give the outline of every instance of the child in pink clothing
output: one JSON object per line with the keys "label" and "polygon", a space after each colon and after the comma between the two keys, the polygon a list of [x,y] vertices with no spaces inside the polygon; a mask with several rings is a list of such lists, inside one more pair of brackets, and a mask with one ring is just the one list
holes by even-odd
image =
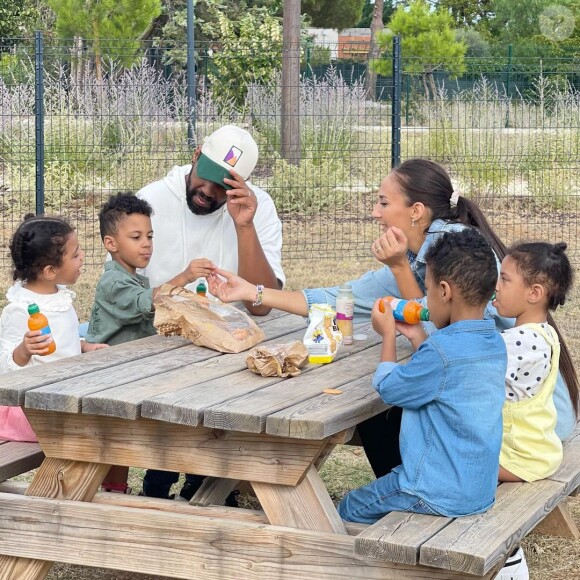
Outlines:
{"label": "child in pink clothing", "polygon": [[[76,233],[68,223],[58,218],[36,217],[28,215],[15,233],[10,244],[14,283],[7,292],[8,303],[0,317],[0,374],[102,348],[108,345],[81,342],[78,333],[78,318],[72,302],[75,294],[63,285],[75,283],[79,277],[85,253],[80,249]],[[20,407],[0,406],[0,439],[19,441],[36,441],[36,436]],[[39,330],[33,331],[28,330],[28,305],[36,303],[49,320],[52,334],[44,335]],[[57,351],[49,355],[47,346],[54,339]]]}
{"label": "child in pink clothing", "polygon": [[37,442],[36,436],[24,414],[20,407],[0,406],[0,439],[4,439],[12,441],[18,441]]}

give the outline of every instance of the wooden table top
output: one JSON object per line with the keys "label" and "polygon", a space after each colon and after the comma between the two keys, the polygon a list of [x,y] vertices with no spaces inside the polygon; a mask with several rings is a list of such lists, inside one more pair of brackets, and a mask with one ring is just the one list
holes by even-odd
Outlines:
{"label": "wooden table top", "polygon": [[[251,433],[260,433],[302,439],[322,439],[349,428],[387,408],[370,384],[379,359],[381,339],[367,323],[357,327],[367,338],[341,347],[334,361],[326,365],[306,365],[299,376],[291,378],[261,377],[248,370],[245,362],[248,352],[225,354],[194,345],[180,337],[155,336],[3,375],[0,390],[0,404],[21,406],[45,411],[99,415],[134,420],[141,417],[172,423]],[[254,318],[267,335],[264,345],[302,340],[306,325],[303,317],[274,311],[267,316]],[[408,341],[399,336],[397,348],[400,361],[412,353]],[[324,394],[326,388],[341,389],[341,394]]]}

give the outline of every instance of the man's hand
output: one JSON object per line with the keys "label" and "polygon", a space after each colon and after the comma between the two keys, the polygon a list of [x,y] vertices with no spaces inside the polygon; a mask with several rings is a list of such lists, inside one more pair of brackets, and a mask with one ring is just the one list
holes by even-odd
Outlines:
{"label": "man's hand", "polygon": [[377,260],[390,267],[401,265],[407,262],[408,240],[406,236],[402,230],[394,226],[387,229],[371,246],[372,251]]}
{"label": "man's hand", "polygon": [[227,208],[237,228],[238,227],[246,227],[253,224],[253,221],[258,205],[256,197],[254,193],[241,176],[236,173],[233,169],[230,169],[231,177],[223,180],[233,188],[225,191],[228,197],[227,204]]}
{"label": "man's hand", "polygon": [[81,352],[84,353],[90,352],[106,348],[109,348],[109,345],[104,343],[88,343],[87,341],[83,340],[81,342]]}
{"label": "man's hand", "polygon": [[241,301],[253,301],[256,297],[256,286],[248,282],[242,278],[230,272],[216,268],[212,274],[207,279],[210,293],[224,302]]}

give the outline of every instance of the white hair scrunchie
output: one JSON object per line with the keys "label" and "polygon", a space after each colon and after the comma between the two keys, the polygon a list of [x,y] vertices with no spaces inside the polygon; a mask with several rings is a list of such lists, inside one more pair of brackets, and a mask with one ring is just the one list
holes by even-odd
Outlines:
{"label": "white hair scrunchie", "polygon": [[451,195],[450,200],[450,205],[451,207],[455,207],[457,206],[460,195],[460,192],[455,190]]}

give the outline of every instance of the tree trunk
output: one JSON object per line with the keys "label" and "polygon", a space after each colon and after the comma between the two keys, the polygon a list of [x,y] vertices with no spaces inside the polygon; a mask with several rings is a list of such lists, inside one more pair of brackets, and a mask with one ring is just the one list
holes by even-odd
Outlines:
{"label": "tree trunk", "polygon": [[372,18],[370,26],[371,33],[367,67],[365,77],[365,90],[367,98],[373,101],[376,101],[376,93],[377,75],[372,69],[372,65],[379,56],[379,49],[377,43],[377,33],[383,29],[384,25],[382,17],[384,4],[384,0],[375,0]]}
{"label": "tree trunk", "polygon": [[102,59],[98,27],[95,19],[93,22],[93,49],[95,61],[95,72],[97,84],[97,89],[100,95],[102,93],[103,78],[102,65]]}
{"label": "tree trunk", "polygon": [[299,104],[300,62],[300,48],[301,0],[285,0],[283,10],[283,43],[282,66],[281,109],[281,153],[283,158],[290,163],[298,165],[301,158]]}
{"label": "tree trunk", "polygon": [[437,95],[437,91],[433,73],[434,72],[430,71],[427,74],[428,79],[431,90],[431,100],[435,100]]}
{"label": "tree trunk", "polygon": [[75,36],[73,43],[72,55],[71,64],[71,77],[73,85],[77,86],[80,85],[83,75],[83,39],[79,36]]}
{"label": "tree trunk", "polygon": [[424,88],[425,98],[427,100],[431,100],[431,99],[427,82],[427,77],[428,73],[423,71],[422,78]]}

